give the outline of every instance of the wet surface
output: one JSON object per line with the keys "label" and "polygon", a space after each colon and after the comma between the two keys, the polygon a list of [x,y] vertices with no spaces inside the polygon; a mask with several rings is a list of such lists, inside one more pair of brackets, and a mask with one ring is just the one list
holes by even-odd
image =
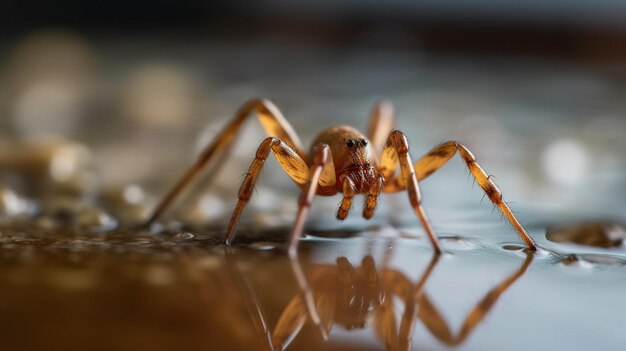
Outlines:
{"label": "wet surface", "polygon": [[[0,312],[3,349],[20,350],[45,349],[74,350],[87,349],[103,350],[170,349],[202,350],[281,349],[281,345],[293,350],[358,349],[412,349],[416,350],[455,347],[463,350],[588,349],[601,344],[606,351],[622,349],[626,319],[622,296],[626,291],[626,251],[591,253],[572,251],[541,239],[541,231],[531,232],[543,248],[535,253],[526,252],[521,245],[469,236],[441,236],[445,254],[435,258],[422,233],[413,238],[403,238],[401,232],[386,228],[373,228],[366,233],[332,233],[331,238],[309,237],[302,241],[300,259],[294,263],[285,256],[281,243],[286,231],[257,233],[253,241],[244,234],[232,250],[219,244],[219,233],[164,232],[156,234],[150,232],[81,234],[33,230],[3,230],[0,239]],[[301,269],[307,277],[304,286],[298,283],[296,272]],[[306,293],[314,301],[315,309],[306,309]],[[505,229],[496,234],[509,238],[516,237]]]}
{"label": "wet surface", "polygon": [[[495,58],[378,50],[356,44],[348,49],[310,46],[285,38],[264,39],[258,43],[205,42],[198,38],[164,42],[159,38],[105,38],[92,42],[74,33],[47,31],[22,39],[15,48],[0,47],[9,56],[0,93],[2,138],[0,154],[0,350],[257,350],[261,349],[318,350],[442,349],[477,350],[622,350],[626,341],[626,254],[623,223],[626,204],[625,71],[623,67],[509,58]],[[354,212],[344,223],[333,219],[339,198],[315,198],[297,263],[288,259],[282,246],[294,219],[298,189],[271,158],[242,217],[235,247],[229,250],[219,243],[244,173],[265,133],[251,121],[220,169],[210,171],[150,230],[134,229],[243,102],[257,95],[273,99],[305,143],[326,126],[342,123],[364,128],[373,102],[386,97],[396,105],[398,127],[406,133],[415,159],[444,140],[463,140],[494,179],[540,249],[534,253],[527,252],[513,229],[490,206],[479,187],[466,180],[467,169],[458,157],[421,184],[425,208],[446,252],[437,260],[403,193],[382,195],[375,217],[367,222]]]}

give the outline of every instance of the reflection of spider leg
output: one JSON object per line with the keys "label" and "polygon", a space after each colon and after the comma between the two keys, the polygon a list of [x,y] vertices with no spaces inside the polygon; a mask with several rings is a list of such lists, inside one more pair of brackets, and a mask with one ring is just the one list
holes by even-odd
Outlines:
{"label": "reflection of spider leg", "polygon": [[384,177],[387,181],[391,180],[399,162],[403,181],[409,197],[410,203],[417,215],[418,215],[436,253],[441,253],[442,251],[437,238],[429,222],[425,212],[421,205],[421,197],[417,179],[409,153],[409,147],[408,142],[405,136],[401,131],[395,130],[390,134],[382,155],[380,170]]}
{"label": "reflection of spider leg", "polygon": [[267,100],[259,99],[253,99],[244,104],[236,113],[234,117],[221,131],[213,141],[200,155],[196,162],[192,165],[174,187],[163,197],[146,223],[148,225],[156,221],[176,197],[203,168],[221,155],[226,150],[231,146],[246,119],[252,112],[256,112],[258,118],[268,135],[281,139],[302,159],[306,162],[306,156],[303,151],[302,144],[294,130],[274,104]]}
{"label": "reflection of spider leg", "polygon": [[240,288],[244,295],[244,302],[249,314],[251,317],[256,331],[262,341],[262,343],[268,349],[273,351],[274,349],[271,342],[272,336],[259,305],[256,295],[249,281],[244,276],[239,269],[229,249],[225,248],[225,256],[227,264],[231,272],[231,276],[235,278]]}
{"label": "reflection of spider leg", "polygon": [[[328,339],[328,333],[332,325],[332,315],[334,312],[334,304],[329,305],[327,299],[322,301],[318,300],[322,313],[326,313],[323,320],[317,310],[315,297],[297,257],[290,257],[291,267],[299,287],[300,293],[293,298],[280,316],[274,331],[272,339],[272,343],[275,350],[283,350],[305,324],[307,316],[317,328],[323,340]],[[322,266],[317,271],[318,279],[322,279],[329,270],[333,272],[335,268],[331,266]]]}
{"label": "reflection of spider leg", "polygon": [[454,336],[443,317],[425,294],[420,295],[418,318],[422,320],[432,335],[444,344],[453,346],[461,344],[469,335],[472,331],[485,317],[504,292],[524,274],[532,261],[533,255],[528,253],[525,260],[518,270],[495,287],[488,292],[485,296],[472,310],[467,316],[458,334]]}
{"label": "reflection of spider leg", "polygon": [[398,329],[393,303],[393,297],[396,296],[406,303],[411,300],[412,294],[414,287],[411,281],[402,273],[394,269],[390,269],[383,266],[381,270],[379,278],[384,292],[384,299],[381,304],[374,312],[374,329],[379,338],[385,343],[385,350],[397,350],[399,346]]}
{"label": "reflection of spider leg", "polygon": [[[182,250],[178,252],[179,257],[187,272],[196,281],[200,284],[200,291],[205,301],[211,306],[215,306],[215,301],[223,301],[215,307],[219,310],[211,309],[211,315],[218,315],[222,324],[226,326],[234,325],[241,329],[249,326],[240,319],[240,315],[227,308],[243,299],[247,310],[258,338],[249,340],[239,340],[240,344],[254,345],[257,349],[260,342],[266,350],[273,351],[271,340],[271,335],[252,286],[238,268],[229,250],[225,248],[226,270],[219,270],[217,279],[212,279],[208,272],[203,271],[190,255]],[[230,294],[225,298],[222,291],[240,292],[241,294]],[[242,335],[241,331],[236,335]],[[243,333],[250,335],[254,333]]]}
{"label": "reflection of spider leg", "polygon": [[394,111],[393,106],[390,101],[382,100],[375,104],[372,110],[367,132],[367,136],[373,146],[377,159],[379,159],[385,145],[386,139],[393,129],[395,124]]}
{"label": "reflection of spider leg", "polygon": [[316,146],[311,156],[312,158],[312,163],[310,168],[308,171],[308,179],[304,185],[298,201],[298,210],[295,223],[290,234],[288,244],[288,253],[291,258],[295,258],[297,255],[297,251],[298,239],[300,238],[306,217],[314,196],[318,188],[320,178],[323,170],[329,159],[330,150],[328,146],[324,144]]}
{"label": "reflection of spider leg", "polygon": [[281,314],[273,333],[272,340],[272,345],[275,350],[284,350],[305,324],[307,316],[307,308],[302,299],[301,295],[298,295],[292,299]]}
{"label": "reflection of spider leg", "polygon": [[405,309],[401,321],[399,332],[399,350],[411,350],[413,333],[414,331],[418,308],[417,303],[422,295],[424,294],[423,287],[431,275],[439,259],[440,255],[434,255],[419,280],[414,286],[409,299],[405,301]]}
{"label": "reflection of spider leg", "polygon": [[232,241],[238,220],[246,204],[249,200],[253,192],[256,181],[265,162],[271,152],[272,152],[288,175],[298,184],[302,186],[306,181],[309,169],[304,160],[283,141],[273,137],[269,137],[264,140],[258,148],[255,157],[250,166],[238,194],[238,202],[233,212],[225,234],[225,242],[228,246]]}
{"label": "reflection of spider leg", "polygon": [[385,350],[398,350],[397,324],[393,300],[391,294],[389,294],[376,309],[374,313],[374,329],[379,338],[385,343]]}
{"label": "reflection of spider leg", "polygon": [[[381,285],[384,290],[384,299],[380,305],[374,312],[374,329],[379,338],[384,342],[386,350],[398,350],[400,340],[398,336],[399,334],[393,302],[393,297],[398,296],[401,300],[405,302],[405,307],[412,299],[414,287],[410,280],[402,273],[396,270],[383,267],[380,273],[380,277]],[[402,324],[400,331],[404,329]],[[439,257],[436,253],[434,256]]]}
{"label": "reflection of spider leg", "polygon": [[[502,212],[517,231],[519,235],[530,249],[535,250],[536,246],[532,239],[526,232],[502,198],[502,194],[496,185],[482,168],[477,164],[474,156],[465,146],[458,142],[454,141],[449,141],[434,148],[428,153],[417,161],[414,166],[417,179],[421,181],[439,169],[458,151],[474,178],[489,198]],[[406,182],[401,178],[397,178],[392,181],[388,182],[384,190],[387,191],[398,191],[404,189]]]}

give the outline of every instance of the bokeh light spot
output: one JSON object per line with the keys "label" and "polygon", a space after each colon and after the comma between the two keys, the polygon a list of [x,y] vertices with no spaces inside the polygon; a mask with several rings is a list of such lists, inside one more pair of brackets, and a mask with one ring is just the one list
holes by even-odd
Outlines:
{"label": "bokeh light spot", "polygon": [[544,170],[552,181],[564,185],[574,185],[580,182],[584,177],[587,172],[588,166],[588,155],[586,149],[579,142],[571,140],[562,139],[553,142],[546,147],[542,158]]}

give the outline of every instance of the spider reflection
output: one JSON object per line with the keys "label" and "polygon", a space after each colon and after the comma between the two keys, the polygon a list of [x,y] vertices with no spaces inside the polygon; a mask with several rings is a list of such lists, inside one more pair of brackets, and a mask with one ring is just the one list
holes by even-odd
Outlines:
{"label": "spider reflection", "polygon": [[[386,350],[410,350],[416,322],[421,321],[429,332],[440,342],[451,347],[463,343],[489,312],[505,291],[524,274],[532,261],[533,255],[528,253],[524,262],[518,269],[488,292],[468,313],[459,331],[455,333],[423,289],[439,261],[439,255],[434,255],[416,282],[412,282],[406,275],[395,269],[386,267],[387,258],[377,268],[372,256],[366,255],[358,266],[351,264],[346,257],[338,257],[335,264],[325,264],[313,265],[306,277],[298,260],[290,260],[294,274],[300,289],[283,310],[273,330],[269,327],[258,301],[255,291],[238,268],[234,258],[227,251],[226,258],[229,273],[237,283],[247,310],[256,331],[258,340],[266,350],[285,350],[297,336],[308,319],[325,340],[335,324],[349,330],[366,328],[369,321],[376,335],[384,344]],[[400,301],[403,307],[400,318],[396,314],[395,301]]]}

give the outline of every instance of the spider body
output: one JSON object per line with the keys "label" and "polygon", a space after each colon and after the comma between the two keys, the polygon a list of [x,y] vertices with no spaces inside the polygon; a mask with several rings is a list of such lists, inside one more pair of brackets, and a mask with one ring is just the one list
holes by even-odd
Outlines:
{"label": "spider body", "polygon": [[[354,185],[355,194],[364,194],[369,192],[376,181],[379,175],[373,149],[367,137],[355,128],[343,125],[328,128],[322,131],[313,141],[310,154],[315,153],[315,148],[319,145],[328,145],[334,168],[334,177],[330,174],[332,170],[328,168],[324,170],[328,175],[327,179],[334,179],[335,185],[335,191],[320,192],[320,195],[326,195],[330,196],[343,191],[343,183],[346,178]],[[321,183],[322,187],[325,183]]]}
{"label": "spider body", "polygon": [[375,105],[367,133],[362,133],[350,126],[336,126],[324,130],[314,140],[309,154],[307,155],[298,136],[276,106],[267,100],[253,99],[242,106],[233,118],[207,147],[195,163],[161,201],[147,222],[149,224],[156,220],[201,169],[219,159],[232,145],[245,120],[255,112],[268,137],[259,145],[238,193],[238,200],[225,233],[225,243],[229,246],[234,238],[238,221],[253,192],[257,180],[267,158],[273,154],[283,169],[301,189],[296,220],[288,240],[289,256],[297,256],[297,242],[302,233],[305,220],[314,195],[330,196],[340,192],[343,197],[336,216],[341,220],[346,218],[351,209],[354,196],[361,193],[366,196],[363,209],[363,217],[368,218],[373,216],[380,193],[406,191],[412,208],[421,222],[435,252],[442,253],[440,245],[421,203],[421,196],[418,182],[426,178],[439,169],[458,152],[476,181],[493,203],[499,208],[531,250],[536,250],[535,245],[502,198],[501,192],[483,169],[477,164],[474,156],[462,143],[449,141],[437,146],[414,163],[409,154],[409,143],[403,132],[393,129],[394,123],[393,108],[389,102],[383,101]]}

